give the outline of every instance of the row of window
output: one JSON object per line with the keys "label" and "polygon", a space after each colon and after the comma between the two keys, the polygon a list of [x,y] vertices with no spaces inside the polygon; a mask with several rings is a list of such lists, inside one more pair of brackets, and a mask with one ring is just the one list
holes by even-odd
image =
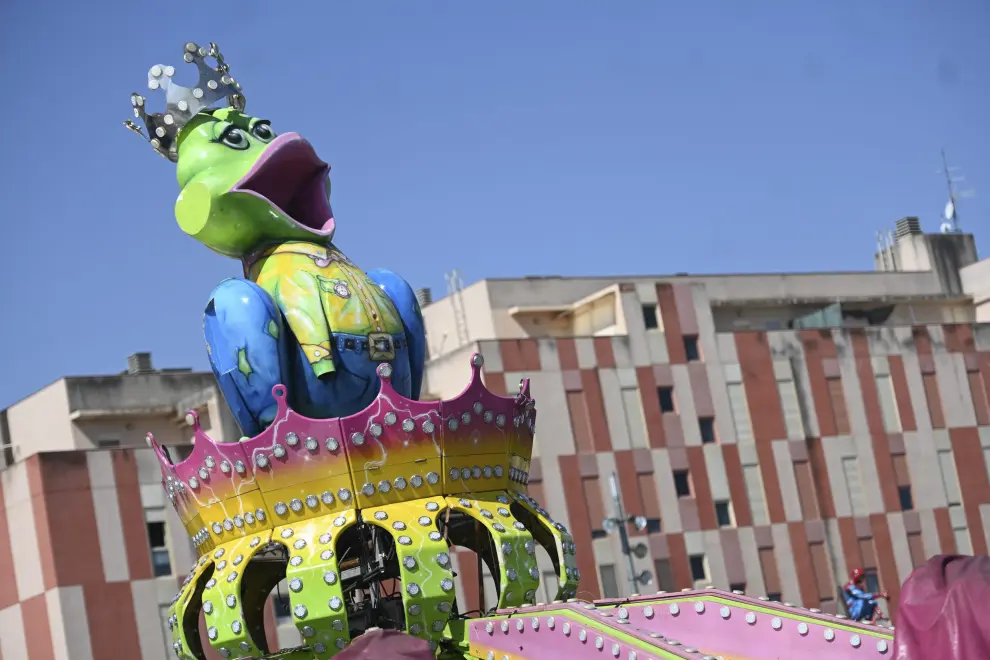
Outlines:
{"label": "row of window", "polygon": [[[653,561],[654,567],[653,586],[656,590],[672,592],[678,590],[669,559],[658,559]],[[617,598],[623,595],[618,582],[615,564],[599,564],[599,573],[603,598]],[[711,582],[708,561],[705,554],[691,554],[688,558],[692,581],[696,583],[701,582],[706,584]],[[728,586],[730,590],[746,592],[746,583],[733,583]],[[780,593],[768,593],[771,600],[780,601]]]}
{"label": "row of window", "polygon": [[[700,361],[701,357],[697,335],[685,335],[682,337],[685,357],[688,362]],[[642,305],[642,312],[644,323],[646,330],[652,330],[659,329],[660,325],[660,320],[657,307],[656,305]]]}
{"label": "row of window", "polygon": [[[657,392],[661,413],[676,413],[677,409],[676,400],[674,394],[674,388],[671,386],[662,386],[657,388]],[[698,418],[700,436],[703,444],[715,443],[717,440],[715,421],[713,417],[707,416]]]}

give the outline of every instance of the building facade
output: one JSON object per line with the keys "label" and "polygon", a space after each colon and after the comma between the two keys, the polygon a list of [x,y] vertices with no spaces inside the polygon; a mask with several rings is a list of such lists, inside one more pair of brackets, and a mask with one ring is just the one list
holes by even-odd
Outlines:
{"label": "building facade", "polygon": [[[521,378],[529,378],[540,411],[529,492],[569,528],[578,544],[583,598],[712,584],[833,612],[841,610],[836,591],[852,567],[862,566],[892,596],[885,609],[896,611],[897,587],[915,565],[940,552],[986,553],[990,537],[990,402],[990,327],[984,304],[990,296],[990,265],[977,259],[971,235],[925,234],[910,219],[898,224],[898,239],[876,253],[876,272],[484,280],[424,307],[430,353],[425,387],[432,397],[454,397],[468,381],[467,355],[479,350],[486,358],[486,385],[495,392],[512,392]],[[143,438],[148,431],[180,454],[190,446],[184,411],[194,408],[210,437],[223,442],[240,435],[208,372],[153,370],[149,356],[137,355],[122,375],[62,379],[0,413],[0,658],[95,660],[121,657],[157,660],[171,657],[163,613],[195,555],[161,490],[159,467]],[[469,551],[454,552],[461,612],[493,603],[493,583]],[[631,532],[632,568],[602,520],[615,514],[608,476],[615,473],[626,513],[646,517],[645,529]],[[265,627],[282,648],[300,643],[278,593],[273,594]],[[633,587],[629,576],[646,571],[653,583]],[[543,555],[544,576],[553,570]]]}

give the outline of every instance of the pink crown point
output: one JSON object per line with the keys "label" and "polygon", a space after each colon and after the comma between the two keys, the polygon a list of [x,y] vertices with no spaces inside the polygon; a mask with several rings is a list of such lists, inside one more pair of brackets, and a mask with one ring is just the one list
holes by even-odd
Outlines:
{"label": "pink crown point", "polygon": [[[534,441],[536,424],[536,414],[535,401],[528,396],[529,381],[527,379],[520,392],[520,396],[516,398],[513,408],[513,428],[510,437],[510,444],[509,451],[510,455],[522,457],[528,463],[531,459]],[[522,396],[525,391],[526,397]]]}
{"label": "pink crown point", "polygon": [[466,388],[455,398],[440,403],[443,422],[444,456],[464,456],[482,454],[505,454],[508,448],[508,438],[511,432],[513,399],[500,396],[489,391],[483,383],[481,369],[484,363],[482,354],[474,354],[471,359],[472,377]]}
{"label": "pink crown point", "polygon": [[217,503],[234,496],[240,490],[246,475],[245,454],[238,443],[217,444],[203,431],[198,415],[194,410],[186,413],[186,420],[193,429],[193,446],[189,456],[179,463],[172,465],[172,470],[177,481],[182,484],[186,493],[198,507],[205,507]]}
{"label": "pink crown point", "polygon": [[251,439],[242,440],[238,445],[244,453],[247,469],[258,488],[267,492],[293,486],[297,486],[326,477],[346,477],[349,472],[339,419],[314,419],[302,416],[291,409],[287,402],[287,388],[283,385],[277,385],[271,390],[278,406],[275,419],[263,432]]}
{"label": "pink crown point", "polygon": [[443,421],[444,489],[449,494],[506,489],[508,468],[507,453],[512,424],[513,399],[500,396],[489,391],[483,384],[481,371],[484,361],[480,354],[474,354],[471,359],[472,378],[461,394],[451,400],[440,402]]}
{"label": "pink crown point", "polygon": [[440,415],[440,404],[436,402],[421,402],[408,399],[396,392],[391,383],[392,365],[383,362],[377,369],[381,382],[381,388],[375,400],[363,411],[341,419],[342,430],[352,471],[359,476],[371,463],[377,469],[398,464],[442,458],[442,427]]}

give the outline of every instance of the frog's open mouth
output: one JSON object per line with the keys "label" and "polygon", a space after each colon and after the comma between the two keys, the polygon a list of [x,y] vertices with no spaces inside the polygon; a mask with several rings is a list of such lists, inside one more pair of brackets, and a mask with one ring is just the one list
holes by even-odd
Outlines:
{"label": "frog's open mouth", "polygon": [[231,190],[246,193],[264,200],[302,227],[322,235],[332,235],[335,223],[328,197],[326,181],[329,165],[320,159],[309,142],[296,133],[287,133],[277,137],[265,150],[251,169]]}

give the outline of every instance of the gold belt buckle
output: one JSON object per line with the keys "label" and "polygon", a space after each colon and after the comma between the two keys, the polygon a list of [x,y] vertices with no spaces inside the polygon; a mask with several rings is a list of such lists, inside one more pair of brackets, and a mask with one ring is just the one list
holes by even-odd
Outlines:
{"label": "gold belt buckle", "polygon": [[390,361],[395,359],[395,349],[392,337],[386,333],[370,333],[368,336],[368,342],[371,361]]}

